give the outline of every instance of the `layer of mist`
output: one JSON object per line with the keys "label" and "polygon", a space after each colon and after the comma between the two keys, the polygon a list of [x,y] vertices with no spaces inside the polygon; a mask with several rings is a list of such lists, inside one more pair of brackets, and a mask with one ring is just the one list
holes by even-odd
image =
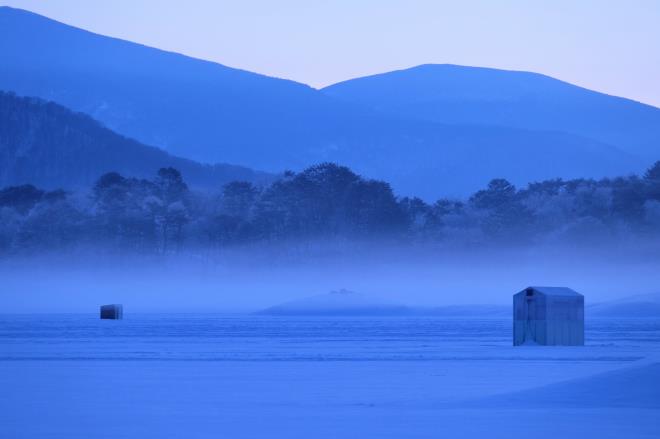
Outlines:
{"label": "layer of mist", "polygon": [[131,254],[111,255],[90,251],[9,258],[0,261],[1,297],[4,312],[97,312],[99,304],[123,302],[127,316],[132,312],[253,312],[284,302],[344,288],[377,298],[412,306],[432,306],[483,304],[510,304],[512,295],[528,285],[568,286],[585,295],[587,305],[638,294],[655,293],[660,290],[660,256],[653,244],[632,243],[628,246],[585,248],[547,246],[531,248],[470,249],[446,251],[418,246],[399,246],[371,243],[334,245],[331,241],[304,246],[256,246],[228,251],[219,259],[206,258],[198,254],[149,257]]}

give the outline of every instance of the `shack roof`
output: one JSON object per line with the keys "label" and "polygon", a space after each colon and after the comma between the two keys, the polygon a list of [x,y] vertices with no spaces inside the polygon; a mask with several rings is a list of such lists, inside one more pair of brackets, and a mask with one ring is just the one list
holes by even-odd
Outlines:
{"label": "shack roof", "polygon": [[531,289],[539,293],[550,296],[559,296],[578,297],[583,296],[572,289],[565,287],[558,287],[536,286],[531,286],[526,288],[517,294],[526,293],[527,289]]}

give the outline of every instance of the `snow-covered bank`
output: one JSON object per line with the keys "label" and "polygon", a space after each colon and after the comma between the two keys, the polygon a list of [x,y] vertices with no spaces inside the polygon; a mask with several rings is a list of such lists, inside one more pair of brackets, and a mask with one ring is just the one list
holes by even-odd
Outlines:
{"label": "snow-covered bank", "polygon": [[503,408],[507,407],[520,408],[575,408],[579,409],[596,408],[625,408],[660,409],[660,358],[640,360],[628,366],[590,376],[573,379],[521,391],[473,401],[472,406],[485,406]]}

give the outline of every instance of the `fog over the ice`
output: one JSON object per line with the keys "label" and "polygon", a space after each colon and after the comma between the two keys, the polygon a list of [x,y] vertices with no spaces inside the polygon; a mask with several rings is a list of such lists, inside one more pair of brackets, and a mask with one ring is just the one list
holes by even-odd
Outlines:
{"label": "fog over the ice", "polygon": [[529,285],[568,286],[584,294],[589,304],[640,294],[660,292],[660,255],[651,243],[632,243],[627,246],[571,247],[523,247],[507,249],[478,248],[449,251],[387,245],[336,246],[323,244],[282,248],[261,247],[230,251],[221,258],[209,258],[202,255],[183,255],[167,257],[101,256],[92,252],[74,255],[67,254],[7,259],[0,262],[2,312],[96,312],[101,303],[123,303],[129,312],[252,312],[283,302],[343,288],[411,306],[437,306],[459,304],[509,304],[514,293]]}

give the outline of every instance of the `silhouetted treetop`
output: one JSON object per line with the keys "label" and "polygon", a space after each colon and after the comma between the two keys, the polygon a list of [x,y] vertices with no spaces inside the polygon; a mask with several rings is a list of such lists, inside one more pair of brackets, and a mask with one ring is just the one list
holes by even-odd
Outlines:
{"label": "silhouetted treetop", "polygon": [[578,242],[632,235],[660,239],[660,165],[658,161],[642,177],[634,176],[600,179],[549,180],[532,183],[520,190],[505,179],[495,179],[467,200],[441,199],[431,204],[417,197],[396,198],[387,182],[363,178],[346,167],[331,163],[315,165],[297,173],[288,171],[270,185],[259,187],[248,181],[234,181],[219,187],[217,193],[191,192],[180,171],[171,167],[160,169],[152,179],[138,179],[111,172],[101,175],[90,189],[88,196],[71,197],[63,191],[45,191],[32,185],[13,186],[0,190],[0,252],[65,247],[78,244],[102,244],[110,248],[151,253],[167,253],[204,248],[218,250],[227,246],[258,242],[288,242],[320,238],[365,239],[394,239],[401,241],[462,245],[497,243],[524,243],[563,240]]}

